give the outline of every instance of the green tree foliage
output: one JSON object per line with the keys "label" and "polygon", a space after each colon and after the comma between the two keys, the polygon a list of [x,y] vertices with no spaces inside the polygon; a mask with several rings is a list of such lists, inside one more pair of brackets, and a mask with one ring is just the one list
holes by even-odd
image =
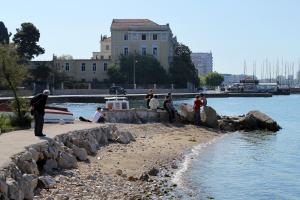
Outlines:
{"label": "green tree foliage", "polygon": [[48,81],[50,78],[51,73],[51,69],[48,67],[42,64],[40,65],[38,65],[35,69],[31,69],[30,72],[31,75],[34,81]]}
{"label": "green tree foliage", "polygon": [[161,84],[168,83],[169,78],[164,68],[160,64],[157,59],[152,56],[148,55],[144,56],[131,54],[127,56],[122,55],[120,58],[120,62],[119,67],[115,65],[110,67],[108,71],[109,76],[111,82],[118,83],[124,83],[133,84],[134,70],[134,64],[135,66],[135,80],[136,84],[155,84],[153,83]]}
{"label": "green tree foliage", "polygon": [[170,69],[170,73],[172,82],[179,86],[186,86],[187,82],[193,83],[196,87],[197,87],[199,83],[199,79],[197,73],[197,71],[193,63],[192,63],[190,54],[191,54],[189,47],[179,43],[176,47],[175,49],[175,53],[172,64],[171,63]]}
{"label": "green tree foliage", "polygon": [[201,86],[202,87],[206,85],[205,77],[206,78],[205,76],[200,76],[199,79],[199,86]]}
{"label": "green tree foliage", "polygon": [[209,73],[205,78],[206,85],[214,87],[221,85],[224,80],[224,77],[218,73],[216,72],[211,72],[213,73]]}
{"label": "green tree foliage", "polygon": [[28,60],[30,60],[36,56],[37,56],[44,53],[46,51],[36,43],[39,41],[40,35],[39,30],[31,23],[22,23],[20,29],[16,29],[16,34],[14,35],[13,40],[17,47],[17,51],[22,58]]}
{"label": "green tree foliage", "polygon": [[26,78],[27,76],[27,72],[26,68],[22,65],[19,64],[19,58],[18,54],[15,49],[12,45],[0,45],[0,81],[11,89],[14,95],[15,107],[17,119],[16,121],[20,124],[19,125],[23,126],[24,120],[25,117],[23,112],[22,111],[22,101],[18,96],[17,92],[19,87]]}
{"label": "green tree foliage", "polygon": [[11,34],[9,34],[7,29],[2,21],[0,21],[0,44],[9,44],[9,38]]}

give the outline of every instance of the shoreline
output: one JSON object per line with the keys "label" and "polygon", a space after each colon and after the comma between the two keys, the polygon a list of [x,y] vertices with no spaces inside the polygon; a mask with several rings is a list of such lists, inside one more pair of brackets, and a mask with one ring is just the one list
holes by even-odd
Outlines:
{"label": "shoreline", "polygon": [[[192,149],[200,145],[209,145],[209,143],[223,135],[212,129],[200,128],[193,125],[175,124],[151,123],[147,124],[115,124],[119,130],[131,132],[134,136],[136,141],[126,145],[116,143],[112,143],[106,146],[100,148],[95,156],[89,156],[89,162],[78,162],[78,168],[55,172],[52,175],[56,182],[55,188],[47,190],[40,190],[38,195],[33,199],[53,199],[57,198],[64,199],[141,199],[150,199],[167,198],[180,199],[173,192],[177,186],[172,180],[179,167],[185,158]],[[147,175],[151,172],[153,176]]]}

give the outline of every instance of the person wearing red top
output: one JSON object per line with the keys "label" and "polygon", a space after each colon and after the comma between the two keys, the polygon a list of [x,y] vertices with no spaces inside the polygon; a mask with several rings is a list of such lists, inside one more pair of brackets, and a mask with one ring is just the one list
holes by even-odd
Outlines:
{"label": "person wearing red top", "polygon": [[193,109],[194,109],[194,117],[195,125],[200,126],[200,120],[201,122],[200,113],[200,109],[202,105],[202,101],[199,99],[199,95],[198,94],[195,98]]}

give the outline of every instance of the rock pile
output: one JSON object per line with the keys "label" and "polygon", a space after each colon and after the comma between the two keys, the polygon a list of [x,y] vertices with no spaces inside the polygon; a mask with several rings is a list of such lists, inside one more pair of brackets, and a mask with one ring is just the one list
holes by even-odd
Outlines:
{"label": "rock pile", "polygon": [[37,144],[29,146],[25,151],[16,155],[12,158],[12,162],[0,170],[0,199],[13,199],[18,200],[29,199],[33,199],[35,191],[40,188],[53,188],[55,184],[55,180],[46,175],[57,169],[71,169],[77,167],[77,160],[82,161],[88,160],[87,155],[95,155],[100,147],[106,145],[110,142],[116,142],[124,144],[127,144],[136,139],[133,136],[130,132],[121,132],[113,125],[109,125],[87,130],[71,132],[57,136],[53,139]]}
{"label": "rock pile", "polygon": [[[230,132],[240,130],[250,131],[259,130],[265,130],[275,132],[281,129],[277,122],[267,115],[259,111],[251,111],[244,116],[233,117],[227,116],[219,116],[216,112],[212,107],[206,106],[201,113],[201,121],[202,125],[212,128],[218,129],[223,131]],[[181,104],[179,107],[178,113],[183,121],[190,123],[194,123],[194,114],[192,106],[187,104]]]}

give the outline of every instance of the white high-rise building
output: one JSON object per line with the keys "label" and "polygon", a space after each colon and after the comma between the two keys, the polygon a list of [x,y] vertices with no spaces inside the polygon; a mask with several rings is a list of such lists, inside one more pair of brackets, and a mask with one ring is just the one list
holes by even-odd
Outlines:
{"label": "white high-rise building", "polygon": [[213,71],[213,59],[211,51],[210,53],[192,53],[191,56],[192,62],[193,62],[195,66],[198,71],[198,75],[200,76],[204,76]]}

